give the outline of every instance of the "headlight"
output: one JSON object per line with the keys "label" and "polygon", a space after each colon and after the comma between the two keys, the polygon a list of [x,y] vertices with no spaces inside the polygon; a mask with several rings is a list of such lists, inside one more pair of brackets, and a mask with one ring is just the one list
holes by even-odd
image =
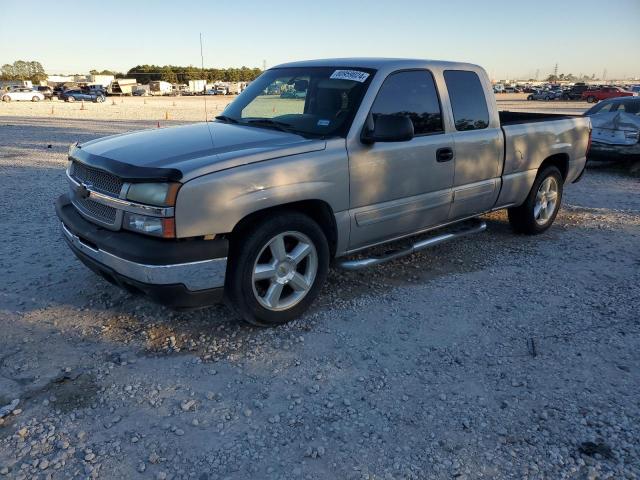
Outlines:
{"label": "headlight", "polygon": [[155,217],[125,212],[123,219],[123,226],[125,229],[149,235],[167,238],[175,238],[175,218]]}
{"label": "headlight", "polygon": [[145,204],[157,206],[174,206],[177,194],[180,184],[176,183],[133,183],[129,188],[127,195],[127,199],[133,201]]}

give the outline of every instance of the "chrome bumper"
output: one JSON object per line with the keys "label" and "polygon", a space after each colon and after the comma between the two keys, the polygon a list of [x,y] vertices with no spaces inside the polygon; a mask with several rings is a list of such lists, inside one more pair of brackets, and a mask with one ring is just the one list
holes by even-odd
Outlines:
{"label": "chrome bumper", "polygon": [[155,285],[170,285],[183,284],[189,291],[196,291],[224,287],[227,258],[220,258],[186,263],[163,265],[150,265],[137,263],[121,258],[103,250],[93,248],[82,242],[80,238],[67,229],[64,224],[61,224],[62,233],[69,243],[78,250],[95,261],[113,270],[123,276],[143,283]]}

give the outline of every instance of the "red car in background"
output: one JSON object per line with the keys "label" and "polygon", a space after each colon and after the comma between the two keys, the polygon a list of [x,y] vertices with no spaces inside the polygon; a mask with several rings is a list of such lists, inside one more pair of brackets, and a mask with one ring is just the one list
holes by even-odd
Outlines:
{"label": "red car in background", "polygon": [[582,99],[586,99],[587,103],[595,103],[601,100],[618,97],[632,96],[636,95],[634,93],[623,89],[618,87],[602,87],[597,89],[589,89],[585,90],[582,94]]}

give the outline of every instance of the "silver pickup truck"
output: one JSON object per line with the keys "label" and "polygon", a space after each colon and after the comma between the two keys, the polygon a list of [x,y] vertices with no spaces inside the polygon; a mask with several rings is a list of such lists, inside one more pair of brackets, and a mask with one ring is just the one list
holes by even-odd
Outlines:
{"label": "silver pickup truck", "polygon": [[[498,112],[486,71],[472,64],[419,60],[381,59],[337,59],[288,63],[265,71],[212,122],[117,135],[71,146],[67,173],[70,190],[55,203],[64,238],[81,261],[111,282],[172,307],[197,307],[226,299],[246,321],[259,325],[278,325],[303,313],[319,293],[331,262],[349,270],[373,265],[466,234],[484,230],[484,222],[469,219],[505,207],[514,231],[534,235],[550,227],[560,207],[564,184],[577,181],[583,173],[590,140],[589,118],[535,113]],[[453,228],[382,255],[366,256],[367,248],[454,224]],[[357,259],[347,257],[361,251]]]}

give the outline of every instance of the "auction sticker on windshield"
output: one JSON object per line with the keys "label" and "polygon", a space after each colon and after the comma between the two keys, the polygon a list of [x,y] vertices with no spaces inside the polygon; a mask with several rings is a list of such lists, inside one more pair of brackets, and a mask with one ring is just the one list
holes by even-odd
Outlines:
{"label": "auction sticker on windshield", "polygon": [[330,79],[350,80],[355,81],[362,83],[369,77],[369,73],[353,70],[335,70],[330,77]]}

